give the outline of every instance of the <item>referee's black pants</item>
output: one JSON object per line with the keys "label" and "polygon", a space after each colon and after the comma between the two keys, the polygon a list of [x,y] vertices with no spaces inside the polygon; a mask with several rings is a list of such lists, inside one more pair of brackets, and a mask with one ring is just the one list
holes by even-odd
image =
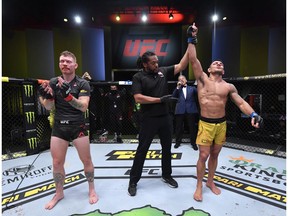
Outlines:
{"label": "referee's black pants", "polygon": [[158,134],[162,148],[162,156],[161,160],[162,170],[162,177],[170,177],[172,173],[171,162],[171,156],[172,134],[172,122],[170,117],[167,113],[167,115],[158,116],[154,117],[144,117],[142,123],[141,128],[139,134],[139,144],[137,150],[130,173],[130,183],[136,183],[140,180],[142,173],[143,168],[147,153],[155,135]]}

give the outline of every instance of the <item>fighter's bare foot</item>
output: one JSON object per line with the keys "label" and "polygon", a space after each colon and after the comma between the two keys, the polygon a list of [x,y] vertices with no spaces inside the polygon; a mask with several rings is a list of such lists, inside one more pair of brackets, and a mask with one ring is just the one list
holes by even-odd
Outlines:
{"label": "fighter's bare foot", "polygon": [[98,195],[94,192],[90,192],[89,195],[89,203],[92,204],[98,203],[96,202],[99,200]]}
{"label": "fighter's bare foot", "polygon": [[45,209],[50,210],[62,199],[64,198],[64,197],[63,193],[62,195],[57,195],[56,193],[50,202],[49,202],[45,205]]}
{"label": "fighter's bare foot", "polygon": [[217,187],[216,186],[214,183],[208,183],[210,184],[207,183],[206,185],[209,189],[210,187],[210,189],[213,193],[217,195],[221,194],[221,190]]}
{"label": "fighter's bare foot", "polygon": [[202,187],[198,188],[197,186],[195,193],[194,194],[194,199],[199,202],[202,201],[203,197],[202,196]]}

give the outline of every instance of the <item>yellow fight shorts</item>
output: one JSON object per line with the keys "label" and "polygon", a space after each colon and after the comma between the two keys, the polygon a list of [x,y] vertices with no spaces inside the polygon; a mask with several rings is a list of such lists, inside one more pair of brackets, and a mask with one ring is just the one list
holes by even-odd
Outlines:
{"label": "yellow fight shorts", "polygon": [[217,144],[222,145],[226,142],[226,132],[227,126],[225,117],[218,119],[212,119],[201,117],[200,118],[198,128],[198,132],[196,142],[196,144],[209,146],[213,144]]}

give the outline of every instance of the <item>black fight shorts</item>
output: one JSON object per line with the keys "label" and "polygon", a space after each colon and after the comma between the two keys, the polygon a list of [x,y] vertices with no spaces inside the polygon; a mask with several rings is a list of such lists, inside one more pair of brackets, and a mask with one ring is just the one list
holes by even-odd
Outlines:
{"label": "black fight shorts", "polygon": [[78,122],[64,121],[64,123],[60,121],[55,121],[51,136],[54,136],[65,140],[69,142],[70,142],[78,138],[85,137],[83,136],[88,136],[88,129],[84,122]]}

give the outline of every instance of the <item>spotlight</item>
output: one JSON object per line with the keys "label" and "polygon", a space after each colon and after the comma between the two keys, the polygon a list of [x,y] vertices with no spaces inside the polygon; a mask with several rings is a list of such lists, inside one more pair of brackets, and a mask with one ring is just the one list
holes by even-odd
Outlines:
{"label": "spotlight", "polygon": [[75,16],[74,19],[77,24],[80,24],[82,21],[81,17],[79,16]]}
{"label": "spotlight", "polygon": [[172,13],[172,11],[169,15],[169,19],[172,19],[170,20],[174,19],[174,17]]}
{"label": "spotlight", "polygon": [[143,22],[146,22],[148,18],[146,14],[144,13],[143,12],[141,19]]}
{"label": "spotlight", "polygon": [[216,14],[215,13],[212,17],[212,21],[214,22],[218,21],[218,15]]}
{"label": "spotlight", "polygon": [[120,21],[120,15],[118,13],[116,16],[116,21]]}

